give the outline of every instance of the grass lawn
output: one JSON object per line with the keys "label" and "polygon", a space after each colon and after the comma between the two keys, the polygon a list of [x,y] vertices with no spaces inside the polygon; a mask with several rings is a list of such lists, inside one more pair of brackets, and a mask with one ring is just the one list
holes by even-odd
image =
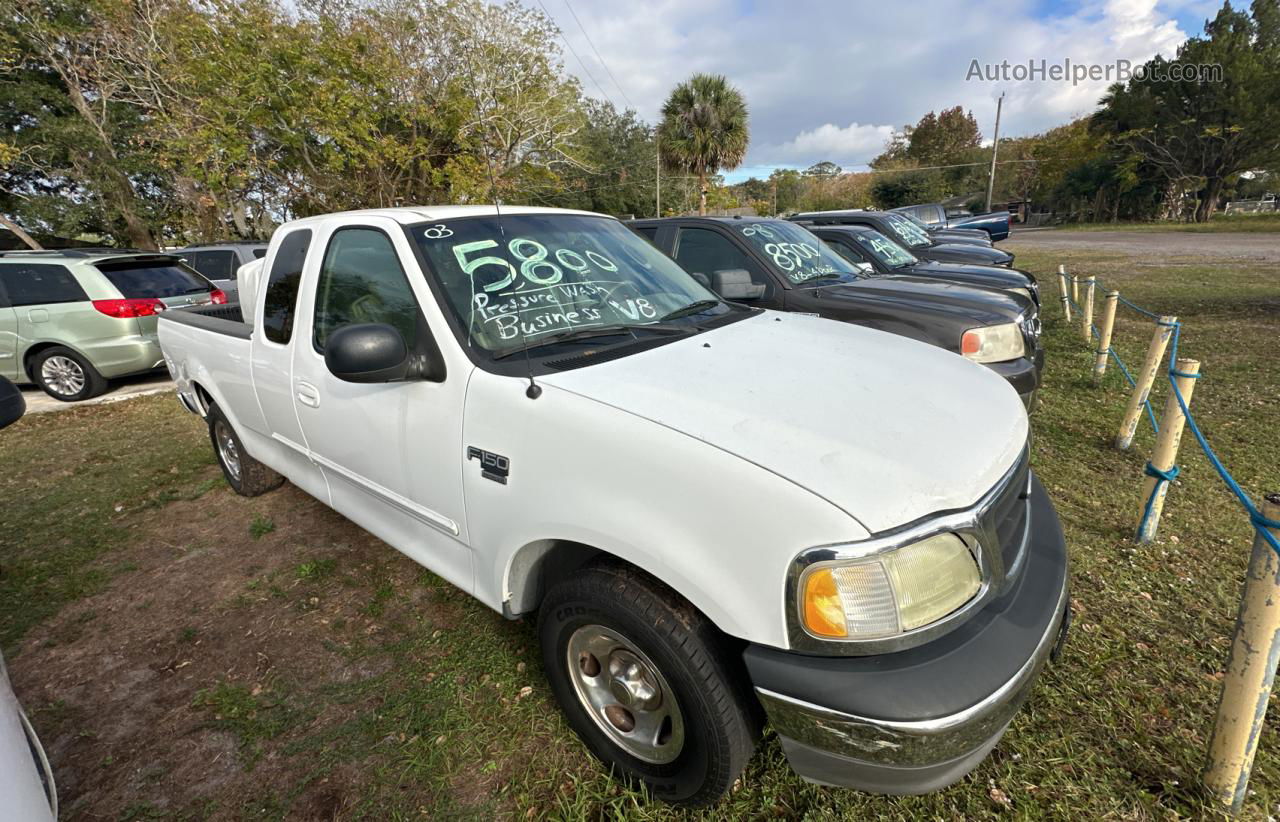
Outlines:
{"label": "grass lawn", "polygon": [[1084,231],[1175,231],[1197,233],[1264,232],[1280,232],[1280,211],[1260,214],[1215,214],[1208,223],[1143,222],[1091,223],[1074,223],[1061,226],[1059,230]]}
{"label": "grass lawn", "polygon": [[[289,486],[251,501],[232,495],[216,470],[204,429],[168,395],[27,418],[0,434],[0,639],[17,689],[54,760],[66,818],[540,818],[719,819],[1200,818],[1212,812],[1196,790],[1252,535],[1251,527],[1187,437],[1156,545],[1139,547],[1130,540],[1140,506],[1142,468],[1154,440],[1145,423],[1129,453],[1111,448],[1126,396],[1114,368],[1100,389],[1088,383],[1091,356],[1076,327],[1062,323],[1053,280],[1044,276],[1048,362],[1042,407],[1033,418],[1033,464],[1058,506],[1071,548],[1074,627],[1062,661],[1048,670],[994,754],[964,782],[930,797],[888,798],[807,785],[790,772],[776,740],[767,735],[733,795],[707,813],[684,813],[648,801],[605,775],[567,728],[545,685],[532,625],[505,621]],[[1018,263],[1046,276],[1060,261],[1081,274],[1094,273],[1138,303],[1183,319],[1183,353],[1203,360],[1192,408],[1236,477],[1253,492],[1280,490],[1280,367],[1280,280],[1272,264],[1220,266],[1192,258],[1135,267],[1128,257],[1095,252],[1039,253],[1020,240]],[[1280,816],[1280,741],[1271,722],[1261,741],[1245,818]],[[1135,368],[1149,340],[1149,324],[1123,313],[1114,345]],[[1162,408],[1167,383],[1159,381],[1154,400]]]}

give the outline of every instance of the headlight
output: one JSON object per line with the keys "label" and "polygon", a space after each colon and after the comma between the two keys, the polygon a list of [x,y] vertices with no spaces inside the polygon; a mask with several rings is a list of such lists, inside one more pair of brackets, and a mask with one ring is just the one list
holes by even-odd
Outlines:
{"label": "headlight", "polygon": [[820,638],[845,639],[870,639],[895,635],[928,625],[957,610],[977,594],[981,586],[978,566],[968,546],[956,534],[942,533],[912,544],[863,559],[814,566],[806,571],[799,585],[801,620],[808,633]]}
{"label": "headlight", "polygon": [[1008,323],[967,330],[962,336],[960,349],[963,356],[979,363],[1001,362],[1022,357],[1025,352],[1024,338],[1018,323]]}
{"label": "headlight", "polygon": [[1034,302],[1034,299],[1031,290],[1026,288],[1012,288],[1008,289],[1013,293],[1018,294]]}

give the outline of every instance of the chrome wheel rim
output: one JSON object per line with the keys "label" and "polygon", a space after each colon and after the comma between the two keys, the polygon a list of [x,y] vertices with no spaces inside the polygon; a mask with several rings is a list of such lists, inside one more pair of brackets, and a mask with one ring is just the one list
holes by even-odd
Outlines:
{"label": "chrome wheel rim", "polygon": [[566,665],[577,696],[589,716],[610,739],[629,754],[647,763],[664,764],[677,759],[683,747],[684,731],[682,714],[672,688],[655,664],[632,642],[612,629],[594,623],[577,629],[569,638],[566,651]]}
{"label": "chrome wheel rim", "polygon": [[237,446],[228,425],[219,419],[214,426],[214,430],[219,456],[228,473],[235,481],[239,482],[241,477],[241,464]]}
{"label": "chrome wheel rim", "polygon": [[73,396],[79,393],[85,388],[86,378],[84,371],[76,361],[63,355],[55,355],[46,359],[41,367],[41,377],[44,384],[61,396]]}

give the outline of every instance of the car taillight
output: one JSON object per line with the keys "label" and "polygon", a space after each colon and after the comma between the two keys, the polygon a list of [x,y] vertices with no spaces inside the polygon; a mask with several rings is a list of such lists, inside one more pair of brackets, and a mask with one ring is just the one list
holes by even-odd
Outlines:
{"label": "car taillight", "polygon": [[137,298],[133,299],[123,299],[93,300],[92,304],[94,308],[105,315],[117,318],[133,318],[151,316],[165,310],[165,304],[157,298]]}
{"label": "car taillight", "polygon": [[211,304],[223,305],[227,303],[227,295],[220,289],[215,288],[210,292]]}

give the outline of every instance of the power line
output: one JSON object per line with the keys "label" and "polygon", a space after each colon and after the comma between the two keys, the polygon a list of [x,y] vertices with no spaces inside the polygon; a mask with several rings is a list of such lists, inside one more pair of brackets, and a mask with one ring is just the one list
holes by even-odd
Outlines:
{"label": "power line", "polygon": [[[582,68],[584,72],[606,101],[612,102],[607,93],[605,93],[601,85],[591,73],[586,64],[577,53],[564,35],[563,31],[558,25],[556,26],[559,37]],[[545,5],[542,0],[538,0],[539,5],[550,21],[554,22],[555,18],[551,14]]]}
{"label": "power line", "polygon": [[628,105],[632,110],[636,110],[636,106],[632,103],[624,90],[608,66],[606,62],[594,44],[588,33],[568,0],[563,1],[588,43],[591,49],[622,96]]}

